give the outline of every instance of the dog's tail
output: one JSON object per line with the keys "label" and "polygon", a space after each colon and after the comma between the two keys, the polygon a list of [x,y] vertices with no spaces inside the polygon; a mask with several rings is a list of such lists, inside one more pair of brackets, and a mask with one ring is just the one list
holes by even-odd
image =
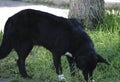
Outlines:
{"label": "dog's tail", "polygon": [[8,55],[12,49],[10,42],[10,40],[3,38],[0,48],[0,59],[2,59],[6,57],[7,55],[8,57]]}
{"label": "dog's tail", "polygon": [[11,26],[10,19],[7,20],[9,21],[7,21],[4,29],[4,33],[2,42],[0,48],[0,59],[2,59],[6,57],[7,55],[8,57],[8,55],[12,49],[10,37],[9,39],[10,35],[9,31],[10,32],[12,32],[8,30]]}
{"label": "dog's tail", "polygon": [[101,63],[106,63],[104,64],[110,65],[110,63],[108,63],[108,61],[99,55],[97,55],[97,61]]}

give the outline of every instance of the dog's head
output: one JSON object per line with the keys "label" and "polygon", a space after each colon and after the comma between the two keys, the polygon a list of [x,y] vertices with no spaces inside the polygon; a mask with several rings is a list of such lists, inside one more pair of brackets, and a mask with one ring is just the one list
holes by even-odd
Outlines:
{"label": "dog's head", "polygon": [[89,55],[79,55],[76,59],[75,58],[77,67],[81,69],[82,70],[88,70],[89,72],[89,68],[91,70],[94,70],[96,67],[97,63],[104,63],[108,65],[110,65],[107,61],[107,60],[103,58],[103,57],[98,54],[94,53],[93,53]]}
{"label": "dog's head", "polygon": [[104,58],[99,55],[95,53],[92,53],[88,55],[80,55],[74,60],[76,60],[76,64],[78,68],[82,70],[85,80],[88,81],[88,77],[92,78],[91,79],[91,81],[93,82],[95,81],[92,81],[93,79],[93,75],[92,77],[93,73],[93,72],[97,65],[97,63],[104,63],[108,65],[110,64],[104,59]]}

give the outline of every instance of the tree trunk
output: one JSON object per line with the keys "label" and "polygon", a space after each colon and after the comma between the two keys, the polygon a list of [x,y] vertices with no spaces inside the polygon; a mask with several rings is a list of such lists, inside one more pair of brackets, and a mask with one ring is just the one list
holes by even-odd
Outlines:
{"label": "tree trunk", "polygon": [[91,29],[96,27],[95,26],[99,23],[99,20],[100,22],[103,18],[104,14],[104,0],[70,0],[70,5],[69,18],[75,18],[80,22],[82,22],[85,26],[86,27]]}

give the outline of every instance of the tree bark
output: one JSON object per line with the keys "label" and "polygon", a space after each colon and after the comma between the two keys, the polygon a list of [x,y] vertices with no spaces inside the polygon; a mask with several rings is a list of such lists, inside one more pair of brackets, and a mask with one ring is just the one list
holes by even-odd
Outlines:
{"label": "tree bark", "polygon": [[80,22],[82,22],[85,26],[86,27],[91,29],[96,27],[95,26],[100,22],[98,21],[101,21],[103,19],[104,15],[104,0],[70,0],[70,5],[69,18],[75,18]]}

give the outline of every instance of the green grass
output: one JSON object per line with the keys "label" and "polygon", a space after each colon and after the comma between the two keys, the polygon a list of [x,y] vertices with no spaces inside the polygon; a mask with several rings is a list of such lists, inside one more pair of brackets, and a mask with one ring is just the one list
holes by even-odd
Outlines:
{"label": "green grass", "polygon": [[[108,14],[105,16],[104,23],[100,24],[97,28],[91,31],[87,30],[86,30],[87,32],[90,36],[94,43],[97,54],[98,53],[109,61],[111,65],[109,66],[108,66],[104,64],[98,64],[98,65],[94,72],[94,78],[96,81],[97,82],[120,82],[120,19],[120,15],[111,15]],[[58,80],[52,60],[52,56],[50,52],[44,48],[42,47],[35,46],[28,57],[26,61],[26,66],[28,74],[32,75],[34,77],[31,79],[27,79],[21,78],[19,72],[18,73],[18,68],[16,63],[17,55],[15,51],[12,51],[9,56],[4,59],[0,60],[0,78],[9,78],[12,80],[9,82],[58,82]],[[71,77],[70,74],[68,64],[67,60],[66,62],[66,57],[63,56],[62,58],[63,72],[66,78],[67,78],[67,82],[84,82],[84,80],[81,71],[80,71],[76,68],[77,73],[75,77]],[[0,43],[2,39],[2,34],[0,34]]]}

